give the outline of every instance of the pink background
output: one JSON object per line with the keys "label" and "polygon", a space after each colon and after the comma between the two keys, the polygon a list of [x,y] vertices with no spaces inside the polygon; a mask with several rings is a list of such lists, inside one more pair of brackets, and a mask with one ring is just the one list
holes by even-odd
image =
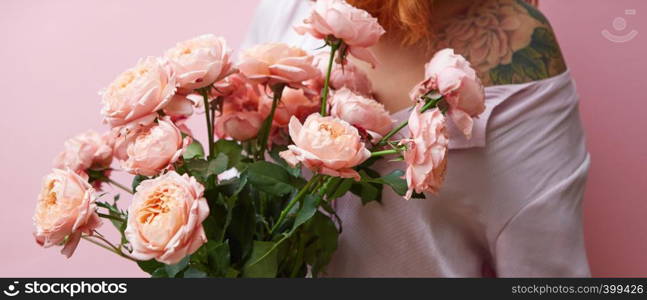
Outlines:
{"label": "pink background", "polygon": [[[0,6],[0,80],[4,92],[2,103],[3,115],[0,119],[1,151],[0,189],[4,194],[0,214],[2,245],[0,249],[0,276],[12,277],[25,276],[144,276],[137,266],[92,245],[82,243],[73,257],[67,260],[54,249],[41,249],[33,242],[31,219],[41,179],[50,170],[52,158],[61,150],[65,139],[87,128],[105,130],[99,119],[100,99],[96,92],[106,85],[120,72],[133,65],[139,57],[159,54],[178,41],[204,33],[223,35],[235,50],[240,43],[251,19],[257,0],[233,1],[216,0],[154,1],[90,1],[86,0],[54,1],[2,0]],[[647,179],[647,121],[645,117],[647,78],[644,70],[647,66],[647,1],[641,0],[541,0],[541,8],[552,21],[581,95],[581,111],[593,160],[584,206],[587,249],[594,276],[647,276],[647,232],[646,203]],[[614,32],[611,22],[615,17],[624,17],[628,23],[627,28],[616,34],[624,34],[633,29],[640,31],[635,39],[625,43],[614,43],[602,37],[601,31],[606,28]],[[202,119],[194,118],[190,124],[200,136],[204,135]],[[625,15],[625,9],[636,9],[637,15]],[[128,175],[117,178],[125,183]],[[112,231],[109,223],[104,231]]]}

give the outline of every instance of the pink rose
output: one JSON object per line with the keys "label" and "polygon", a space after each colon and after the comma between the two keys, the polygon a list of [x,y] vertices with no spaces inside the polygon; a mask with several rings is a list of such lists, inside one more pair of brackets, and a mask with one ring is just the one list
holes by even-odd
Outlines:
{"label": "pink rose", "polygon": [[331,107],[330,112],[332,116],[339,118],[357,127],[365,130],[375,139],[380,139],[390,131],[393,127],[393,122],[388,111],[384,107],[384,105],[372,99],[366,98],[360,95],[355,94],[346,88],[342,88],[334,93],[330,101]]}
{"label": "pink rose", "polygon": [[[318,111],[320,107],[319,100],[310,98],[302,89],[294,89],[287,87],[283,91],[281,99],[277,107],[273,120],[273,125],[277,127],[287,127],[288,124],[292,116],[296,117],[301,121],[305,120],[307,116]],[[261,107],[260,109],[263,115],[269,115],[272,103],[272,99],[270,95],[261,97]]]}
{"label": "pink rose", "polygon": [[145,126],[141,126],[126,134],[118,137],[115,147],[115,156],[122,161],[120,166],[130,173],[148,176],[153,176],[158,174],[179,159],[191,140],[189,137],[183,139],[180,130],[172,123],[168,117],[164,117],[159,119],[157,123],[153,123]]}
{"label": "pink rose", "polygon": [[241,56],[241,62],[239,65],[240,72],[256,83],[271,85],[278,83],[284,83],[296,87],[302,86],[302,82],[318,76],[319,72],[317,68],[313,66],[313,57],[307,54],[304,50],[286,45],[281,43],[271,43],[258,45],[244,51]]}
{"label": "pink rose", "polygon": [[69,168],[78,173],[84,172],[88,169],[106,169],[110,167],[113,153],[112,148],[114,144],[114,136],[109,133],[99,134],[93,130],[89,130],[67,140],[64,144],[65,150],[58,155],[54,161],[54,168],[63,169]]}
{"label": "pink rose", "polygon": [[484,89],[475,71],[467,60],[460,55],[456,55],[452,49],[445,49],[436,53],[429,63],[425,64],[425,80],[416,86],[411,92],[411,96],[414,100],[418,100],[427,93],[436,90],[442,95],[449,106],[448,114],[451,119],[467,138],[471,137],[473,122],[472,118],[476,117],[485,110],[485,98]]}
{"label": "pink rose", "polygon": [[256,137],[262,125],[264,118],[259,112],[253,111],[241,111],[237,112],[231,112],[218,117],[214,125],[214,134],[220,138],[231,138],[240,141],[245,141]]}
{"label": "pink rose", "polygon": [[217,138],[229,138],[241,141],[245,141],[256,137],[263,121],[267,114],[263,112],[261,107],[260,92],[255,85],[247,81],[240,83],[237,90],[223,97],[222,113],[216,116],[214,120],[214,133]]}
{"label": "pink rose", "polygon": [[175,76],[167,60],[153,57],[146,57],[138,62],[136,66],[119,75],[106,89],[101,92],[103,105],[101,112],[104,117],[105,121],[113,127],[120,126],[141,119],[143,123],[151,123],[155,118],[148,117],[159,110],[164,108],[175,94],[176,88],[176,81]]}
{"label": "pink rose", "polygon": [[297,33],[302,34],[309,34],[318,39],[324,39],[331,35],[338,39],[342,40],[348,47],[350,54],[373,65],[377,65],[377,61],[374,55],[368,48],[376,44],[385,31],[379,24],[376,18],[372,17],[368,12],[354,7],[342,0],[317,0],[315,4],[310,16],[304,20],[304,24],[294,27]]}
{"label": "pink rose", "polygon": [[228,97],[233,96],[242,92],[247,92],[244,90],[249,82],[247,78],[240,72],[236,72],[217,82],[213,84],[213,88],[210,90],[212,98],[219,97]]}
{"label": "pink rose", "polygon": [[175,94],[171,99],[168,104],[163,110],[165,114],[169,116],[173,119],[180,119],[187,118],[193,114],[194,110],[195,103],[191,100],[185,95],[179,94]]}
{"label": "pink rose", "polygon": [[432,109],[420,114],[419,111],[422,105],[420,103],[410,116],[408,125],[410,133],[410,138],[401,140],[401,143],[407,146],[407,150],[404,153],[404,159],[407,164],[406,177],[408,187],[408,191],[404,198],[409,199],[413,192],[420,193],[426,192],[437,193],[443,182],[447,161],[447,156],[448,139],[445,126],[445,119],[441,112],[437,109]]}
{"label": "pink rose", "polygon": [[167,264],[174,264],[193,253],[204,244],[207,240],[202,224],[209,214],[209,207],[206,200],[203,196],[204,188],[196,179],[187,175],[180,175],[173,170],[154,179],[142,181],[133,197],[128,213],[127,227],[124,234],[134,250],[130,255],[139,260],[155,259],[160,262]]}
{"label": "pink rose", "polygon": [[87,174],[80,175],[70,169],[63,170],[55,168],[44,180],[33,219],[35,227],[34,237],[37,243],[45,248],[65,243],[61,253],[69,258],[75,250],[83,233],[91,235],[93,231],[101,225],[101,220],[95,212],[96,206],[95,201],[96,197],[94,189],[87,181]]}
{"label": "pink rose", "polygon": [[302,126],[297,117],[292,117],[289,124],[289,132],[294,144],[288,146],[288,150],[279,153],[290,165],[295,166],[300,163],[312,171],[332,176],[347,178],[353,178],[359,182],[361,176],[352,168],[360,164],[370,157],[371,153],[366,149],[356,128],[344,121],[333,117],[323,117],[317,113],[309,115]]}
{"label": "pink rose", "polygon": [[227,46],[226,41],[221,37],[217,37],[212,34],[205,34],[186,41],[181,42],[166,52],[165,56],[170,62],[176,74],[176,81],[180,90],[187,92],[210,85],[226,76],[231,67],[230,56],[231,51]]}
{"label": "pink rose", "polygon": [[[343,65],[334,62],[332,67],[329,85],[334,91],[345,87],[358,94],[368,97],[372,96],[372,85],[367,75],[352,62],[348,61]],[[322,75],[311,80],[308,85],[312,90],[319,92],[321,91],[324,85],[325,76],[328,67],[329,53],[327,52],[323,52],[315,55],[315,63],[319,69]]]}

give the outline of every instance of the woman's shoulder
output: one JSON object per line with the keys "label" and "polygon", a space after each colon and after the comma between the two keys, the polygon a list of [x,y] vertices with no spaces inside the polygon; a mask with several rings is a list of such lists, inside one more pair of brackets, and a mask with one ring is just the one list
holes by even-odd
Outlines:
{"label": "woman's shoulder", "polygon": [[439,36],[439,46],[453,48],[468,59],[476,69],[486,86],[524,83],[549,78],[563,73],[566,69],[566,65],[554,33],[548,20],[538,9],[522,0],[486,0],[477,2],[466,11],[442,27]]}

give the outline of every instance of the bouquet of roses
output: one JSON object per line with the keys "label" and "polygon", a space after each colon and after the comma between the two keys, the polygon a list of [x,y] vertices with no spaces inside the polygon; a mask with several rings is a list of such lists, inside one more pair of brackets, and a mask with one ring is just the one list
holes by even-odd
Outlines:
{"label": "bouquet of roses", "polygon": [[[237,63],[233,62],[224,39],[213,35],[204,35],[179,43],[160,57],[144,57],[132,68],[122,73],[102,93],[102,116],[112,129],[104,134],[88,131],[67,141],[63,152],[56,158],[53,171],[45,177],[34,217],[36,242],[45,247],[61,245],[63,254],[70,257],[82,238],[134,262],[154,277],[291,277],[318,276],[323,272],[336,248],[341,225],[332,202],[349,192],[357,195],[363,203],[381,200],[382,189],[386,186],[405,198],[424,198],[424,192],[436,193],[442,184],[447,158],[446,116],[467,136],[471,134],[472,119],[485,110],[482,85],[467,61],[449,49],[438,52],[426,66],[425,80],[415,87],[410,94],[413,109],[409,120],[395,126],[384,106],[371,98],[371,84],[367,76],[347,59],[349,55],[375,66],[378,62],[368,48],[376,43],[384,31],[374,17],[339,0],[318,0],[308,20],[294,27],[298,33],[311,35],[323,41],[330,51],[314,56],[301,49],[282,44],[263,44],[244,51]],[[195,113],[204,114],[208,131],[208,140],[199,142],[183,122]],[[118,194],[110,201],[100,201],[102,184],[111,184],[132,195],[129,209],[121,209]],[[386,156],[406,163],[406,169],[383,174],[371,169],[372,163]],[[111,222],[122,237],[117,241],[111,241],[98,231],[103,219]],[[134,175],[132,186],[124,186],[111,178],[113,171],[125,171]],[[114,158],[120,162],[120,169],[110,168]],[[409,128],[407,137],[398,133],[405,127]]]}

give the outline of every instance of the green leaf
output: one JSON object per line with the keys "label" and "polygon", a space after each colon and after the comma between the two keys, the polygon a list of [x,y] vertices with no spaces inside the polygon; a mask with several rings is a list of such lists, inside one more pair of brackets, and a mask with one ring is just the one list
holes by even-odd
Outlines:
{"label": "green leaf", "polygon": [[230,266],[230,251],[229,246],[227,242],[223,242],[221,243],[213,241],[209,241],[206,246],[208,253],[208,261],[210,270],[213,270],[214,275],[220,277],[225,276]]}
{"label": "green leaf", "polygon": [[249,182],[256,188],[271,195],[280,196],[288,194],[294,190],[294,188],[290,183],[290,176],[285,169],[280,166],[279,165],[264,161],[257,161],[249,166],[247,170],[246,170]]}
{"label": "green leaf", "polygon": [[214,143],[215,153],[221,153],[226,154],[228,158],[227,169],[237,166],[241,162],[242,158],[242,147],[237,142],[221,139]]}
{"label": "green leaf", "polygon": [[358,183],[354,183],[350,189],[355,195],[359,196],[361,200],[364,205],[369,203],[373,201],[379,201],[379,189],[374,186],[370,183],[366,182],[360,182]]}
{"label": "green leaf", "polygon": [[[228,238],[231,251],[231,264],[242,265],[244,261],[252,251],[254,236],[256,232],[256,215],[255,208],[253,204],[252,196],[249,188],[245,188],[238,196],[238,200],[231,214],[231,222],[227,229],[227,238]],[[226,213],[223,213],[223,227],[226,220]]]}
{"label": "green leaf", "polygon": [[307,246],[304,251],[305,260],[311,267],[313,277],[316,277],[330,261],[334,252],[337,248],[338,238],[339,233],[334,223],[330,217],[325,215],[320,212],[317,212],[303,227],[303,234],[308,241]]}
{"label": "green leaf", "polygon": [[132,190],[135,191],[137,190],[137,188],[142,181],[147,180],[150,178],[142,175],[136,175],[133,179],[132,186]]}
{"label": "green leaf", "polygon": [[223,172],[228,169],[228,162],[229,160],[227,155],[223,153],[218,153],[214,159],[210,160],[207,169],[207,176],[212,175],[217,175]]}
{"label": "green leaf", "polygon": [[165,265],[165,270],[168,277],[175,277],[178,273],[182,272],[185,268],[187,268],[190,258],[190,256],[185,256],[182,260],[175,264],[171,265]]}
{"label": "green leaf", "polygon": [[355,181],[351,178],[344,178],[346,179],[341,179],[341,180],[335,189],[331,189],[327,195],[328,199],[335,199],[339,198],[343,196],[348,192]]}
{"label": "green leaf", "polygon": [[390,173],[380,178],[380,181],[385,184],[390,186],[397,195],[403,196],[406,194],[408,187],[406,181],[403,177],[405,173],[401,170],[395,170]]}
{"label": "green leaf", "polygon": [[207,276],[208,275],[204,272],[198,269],[191,267],[189,267],[185,272],[184,270],[183,277],[186,278],[206,278]]}
{"label": "green leaf", "polygon": [[227,271],[227,273],[225,275],[226,278],[236,278],[240,273],[239,271],[233,268],[229,268]]}
{"label": "green leaf", "polygon": [[[277,251],[272,249],[274,242],[260,241],[254,241],[252,253],[243,269],[243,277],[260,278],[272,278],[276,276],[278,268]],[[271,249],[272,251],[268,253]]]}
{"label": "green leaf", "polygon": [[318,205],[321,199],[317,194],[310,194],[305,196],[303,204],[297,214],[292,230],[296,229],[304,223],[311,219],[314,214],[316,213]]}
{"label": "green leaf", "polygon": [[152,279],[153,278],[167,278],[169,277],[167,273],[166,272],[165,268],[161,267],[157,269],[151,274]]}
{"label": "green leaf", "polygon": [[163,266],[165,265],[153,259],[150,260],[144,261],[138,261],[137,263],[140,268],[144,271],[152,275],[157,269],[165,267]]}
{"label": "green leaf", "polygon": [[185,159],[198,158],[203,158],[204,156],[204,152],[203,147],[199,141],[194,139],[192,143],[188,145],[183,155],[184,160]]}
{"label": "green leaf", "polygon": [[200,158],[194,158],[185,160],[183,164],[179,168],[180,173],[184,172],[194,177],[199,181],[204,184],[211,181],[211,179],[216,179],[209,177],[214,177],[218,174],[226,170],[228,163],[228,157],[222,153],[218,153],[214,159],[208,161],[204,159]]}

